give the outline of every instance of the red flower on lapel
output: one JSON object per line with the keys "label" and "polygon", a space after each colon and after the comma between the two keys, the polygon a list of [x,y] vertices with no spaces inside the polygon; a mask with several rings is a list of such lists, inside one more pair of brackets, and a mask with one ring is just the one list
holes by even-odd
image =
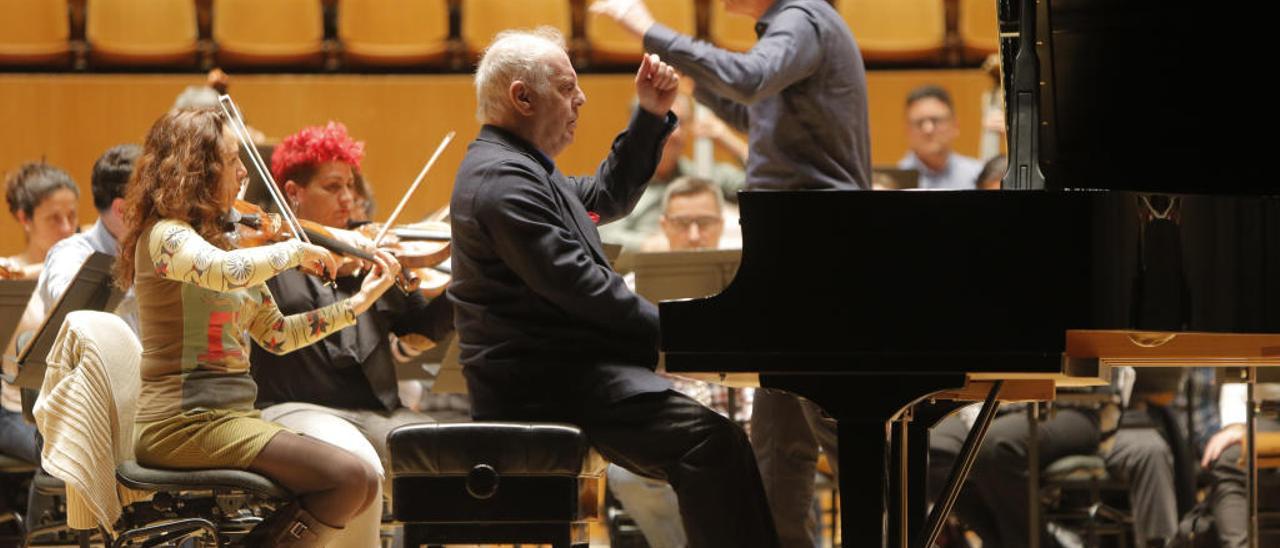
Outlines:
{"label": "red flower on lapel", "polygon": [[587,213],[592,222],[597,225],[599,224],[601,218],[599,214],[593,211],[588,211]]}

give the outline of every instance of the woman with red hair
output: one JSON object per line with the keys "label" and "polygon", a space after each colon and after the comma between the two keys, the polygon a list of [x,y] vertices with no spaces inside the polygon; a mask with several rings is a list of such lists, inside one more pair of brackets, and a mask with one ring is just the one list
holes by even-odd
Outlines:
{"label": "woman with red hair", "polygon": [[[452,306],[444,296],[429,301],[417,292],[387,291],[367,314],[369,319],[326,338],[320,344],[281,358],[258,344],[252,349],[253,373],[259,388],[257,404],[267,419],[359,455],[385,479],[388,460],[385,438],[391,429],[403,424],[433,421],[433,417],[409,409],[399,397],[394,353],[408,354],[432,345],[452,331]],[[347,228],[356,212],[357,181],[364,146],[350,137],[342,124],[331,122],[325,125],[304,128],[283,140],[272,155],[273,176],[299,218]],[[267,283],[282,311],[308,310],[344,299],[359,287],[359,277],[340,276],[333,287],[294,272],[283,273]],[[377,547],[382,507],[374,504],[352,520],[330,547]]]}

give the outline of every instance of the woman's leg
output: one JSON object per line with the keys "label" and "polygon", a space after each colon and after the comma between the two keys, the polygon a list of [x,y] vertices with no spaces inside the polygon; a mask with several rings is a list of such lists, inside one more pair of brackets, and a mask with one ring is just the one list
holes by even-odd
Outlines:
{"label": "woman's leg", "polygon": [[376,497],[379,479],[372,467],[351,453],[324,442],[289,432],[280,432],[266,445],[250,465],[250,470],[271,478],[298,496],[302,506],[322,523],[339,529],[357,515]]}

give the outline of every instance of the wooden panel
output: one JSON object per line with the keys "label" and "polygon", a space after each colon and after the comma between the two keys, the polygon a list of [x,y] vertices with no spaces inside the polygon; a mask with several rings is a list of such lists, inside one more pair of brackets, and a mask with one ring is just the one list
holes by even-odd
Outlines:
{"label": "wooden panel", "polygon": [[[305,125],[321,124],[331,119],[346,123],[354,137],[367,142],[366,174],[374,186],[382,215],[388,213],[445,133],[452,128],[460,133],[404,214],[409,218],[420,216],[446,203],[465,145],[478,132],[471,75],[234,75],[231,90],[251,124],[278,140]],[[86,225],[96,218],[88,189],[92,163],[107,147],[124,142],[141,142],[148,128],[186,86],[203,84],[203,75],[84,74],[80,75],[0,74],[0,118],[9,130],[0,135],[0,171],[8,172],[24,161],[43,158],[67,170],[82,187],[80,217]],[[869,74],[873,164],[894,164],[905,152],[904,96],[913,87],[928,82],[940,84],[954,94],[962,133],[956,149],[971,156],[977,152],[981,92],[988,80],[978,70],[955,71],[894,71]],[[592,172],[627,119],[634,87],[630,75],[583,75],[581,84],[589,99],[582,109],[576,141],[558,160],[565,173]],[[22,247],[21,232],[9,215],[0,215],[0,255],[12,255]]]}

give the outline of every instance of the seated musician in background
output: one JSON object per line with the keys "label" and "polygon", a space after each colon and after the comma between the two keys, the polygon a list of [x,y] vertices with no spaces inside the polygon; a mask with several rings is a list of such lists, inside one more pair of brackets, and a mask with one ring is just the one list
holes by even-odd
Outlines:
{"label": "seated musician in background", "polygon": [[[432,417],[410,410],[400,401],[392,345],[425,350],[452,331],[452,307],[446,297],[429,301],[420,294],[393,289],[382,295],[356,325],[346,327],[316,343],[282,356],[255,342],[251,349],[252,373],[258,386],[257,407],[262,408],[263,418],[312,438],[324,441],[360,456],[382,478],[387,479],[388,457],[386,438],[391,429],[407,423],[433,422]],[[343,125],[331,122],[325,126],[307,127],[284,139],[273,151],[271,173],[298,218],[346,228],[358,212],[356,178],[363,155],[363,143],[351,139]],[[363,277],[340,276],[333,287],[295,270],[282,272],[265,283],[284,314],[303,312],[342,301],[360,292]],[[330,546],[373,546],[378,544],[382,507],[380,496]],[[379,482],[382,489],[389,487],[389,482]]]}
{"label": "seated musician in background", "polygon": [[[659,233],[659,218],[662,212],[664,191],[674,180],[693,175],[695,171],[694,160],[684,156],[690,131],[682,126],[691,120],[691,102],[687,95],[680,94],[673,105],[672,111],[682,122],[667,139],[653,177],[631,213],[621,219],[599,227],[602,241],[623,244],[625,251],[650,250],[650,241],[662,239]],[[707,137],[724,148],[733,151],[741,163],[745,163],[746,157],[745,145],[723,122],[708,113],[692,124],[693,137]],[[713,165],[708,178],[725,198],[736,200],[736,193],[745,183],[745,174],[739,166],[721,162]]]}
{"label": "seated musician in background", "polygon": [[1000,154],[989,159],[983,166],[975,180],[975,185],[978,190],[1000,190],[1004,176],[1008,168],[1008,161],[1007,156]]}
{"label": "seated musician in background", "polygon": [[925,85],[915,89],[908,94],[905,113],[906,129],[909,151],[898,163],[900,169],[914,169],[920,172],[919,187],[923,189],[972,189],[983,164],[980,160],[955,153],[952,147],[959,132],[951,96],[945,89],[935,85]]}
{"label": "seated musician in background", "polygon": [[[1209,499],[1211,509],[1221,546],[1225,548],[1241,548],[1249,546],[1247,472],[1243,450],[1243,443],[1246,436],[1247,404],[1247,385],[1242,383],[1226,383],[1221,385],[1219,398],[1217,402],[1221,429],[1212,435],[1204,445],[1201,466],[1210,472],[1212,483]],[[1255,388],[1255,395],[1258,400],[1280,400],[1280,383],[1258,383]],[[1256,418],[1257,429],[1261,432],[1280,432],[1280,420],[1260,413]]]}
{"label": "seated musician in background", "polygon": [[75,233],[78,228],[77,208],[79,192],[75,183],[67,173],[59,168],[43,162],[28,162],[7,176],[5,186],[5,196],[10,212],[22,227],[25,235],[25,248],[18,254],[0,260],[0,277],[7,279],[34,279],[39,275],[47,253],[55,244]]}
{"label": "seated musician in background", "polygon": [[[746,53],[731,52],[679,33],[655,21],[642,0],[596,0],[589,9],[614,19],[627,31],[642,38],[646,51],[657,53],[696,83],[694,97],[735,129],[749,133],[746,190],[870,189],[871,175],[865,66],[851,31],[830,3],[820,0],[744,0],[724,3],[727,10],[756,19],[757,43]],[[756,391],[751,426],[752,441],[783,546],[815,546],[814,521],[811,511],[819,446],[827,452],[834,469],[839,467],[835,422],[814,404],[786,392],[764,389]]]}
{"label": "seated musician in background", "polygon": [[476,72],[478,117],[484,124],[457,172],[451,202],[454,277],[449,292],[455,303],[462,361],[476,419],[565,422],[578,425],[604,457],[641,475],[669,482],[675,488],[691,547],[777,546],[778,542],[746,434],[736,424],[670,388],[670,383],[655,373],[659,332],[657,308],[631,291],[606,260],[591,215],[607,222],[626,214],[645,188],[676,119],[670,112],[680,78],[655,56],[644,56],[635,81],[640,106],[595,176],[565,177],[553,161],[573,140],[579,108],[586,101],[558,30],[546,27],[533,31],[503,31],[484,52]]}
{"label": "seated musician in background", "polygon": [[239,155],[237,138],[221,112],[211,109],[169,111],[150,128],[126,196],[126,231],[116,265],[116,280],[124,289],[136,285],[142,346],[141,383],[136,419],[136,461],[145,466],[170,469],[243,468],[270,478],[299,497],[253,529],[246,546],[323,546],[352,519],[377,500],[378,478],[373,466],[348,451],[265,420],[253,406],[257,387],[251,375],[245,333],[273,352],[284,353],[309,345],[356,322],[393,283],[400,267],[387,253],[377,252],[373,273],[364,279],[357,293],[329,305],[289,316],[282,315],[264,282],[299,265],[318,274],[333,275],[337,265],[330,251],[293,239],[254,248],[233,249],[226,231],[226,220],[246,172]]}
{"label": "seated musician in background", "polygon": [[[54,245],[76,232],[78,189],[66,171],[45,163],[30,162],[22,165],[6,178],[6,198],[11,213],[22,226],[26,237],[26,248],[17,255],[0,260],[0,278],[17,279],[31,279],[40,275],[47,254]],[[0,453],[32,463],[39,463],[40,447],[35,426],[23,418],[20,392],[17,388],[0,380]],[[3,366],[5,374],[17,374],[10,361],[6,359]],[[15,348],[11,341],[7,349],[9,355],[15,354]],[[42,314],[35,318],[36,325],[43,318]]]}
{"label": "seated musician in background", "polygon": [[[127,184],[132,174],[134,164],[142,148],[133,144],[121,144],[108,149],[95,161],[91,179],[91,190],[98,219],[89,230],[66,238],[50,249],[38,282],[32,304],[28,306],[27,313],[36,312],[35,329],[62,296],[85,261],[95,252],[116,256],[119,252],[119,240],[124,234],[124,197]],[[136,333],[137,329],[136,301],[131,291],[119,307],[121,315]]]}
{"label": "seated musician in background", "polygon": [[[1098,454],[1103,457],[1110,472],[1128,482],[1136,536],[1139,546],[1163,546],[1176,536],[1178,519],[1173,454],[1164,436],[1147,420],[1121,426],[1121,410],[1134,379],[1132,367],[1113,371],[1113,384],[1109,389],[1089,390],[1112,400],[1086,404],[1056,403],[1055,412],[1038,424],[1041,469],[1065,456]],[[956,508],[957,515],[979,534],[985,545],[1022,546],[1029,544],[1027,501],[1027,454],[1028,432],[1024,406],[1014,405],[1001,410],[1001,415],[993,421]],[[976,415],[961,413],[943,420],[931,431],[929,491],[932,498],[938,494]],[[1145,412],[1134,409],[1135,418]]]}

